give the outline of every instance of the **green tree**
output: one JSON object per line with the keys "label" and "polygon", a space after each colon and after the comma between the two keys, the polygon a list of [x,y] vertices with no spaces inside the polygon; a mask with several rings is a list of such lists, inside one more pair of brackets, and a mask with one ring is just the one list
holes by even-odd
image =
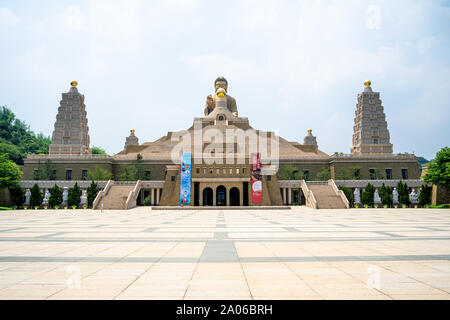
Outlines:
{"label": "green tree", "polygon": [[22,207],[22,205],[25,201],[25,191],[22,189],[18,183],[15,183],[15,184],[9,187],[9,189],[11,196],[13,205],[17,207],[18,208]]}
{"label": "green tree", "polygon": [[331,179],[331,174],[330,170],[328,166],[325,166],[317,173],[316,178],[317,181],[327,181]]}
{"label": "green tree", "polygon": [[369,182],[362,193],[361,200],[362,203],[366,205],[371,206],[374,204],[374,199],[375,187],[371,184]]}
{"label": "green tree", "polygon": [[304,178],[304,174],[299,172],[299,170],[295,167],[291,165],[286,164],[280,166],[278,171],[277,176],[279,180],[303,180]]}
{"label": "green tree", "polygon": [[406,183],[402,183],[402,181],[399,181],[397,185],[397,190],[399,197],[399,201],[401,204],[408,205],[410,204],[409,196],[408,191],[408,187]]}
{"label": "green tree", "polygon": [[38,168],[34,173],[34,180],[48,180],[52,181],[56,180],[56,167],[52,162],[52,161],[48,159],[43,163],[42,164],[39,160]]}
{"label": "green tree", "polygon": [[132,164],[124,166],[123,168],[123,172],[120,174],[119,179],[123,181],[130,181],[145,180],[145,166],[143,163],[143,159],[141,154],[138,154],[136,160],[133,161]]}
{"label": "green tree", "polygon": [[50,137],[46,137],[42,134],[36,134],[30,130],[28,125],[16,118],[13,112],[5,106],[0,108],[0,153],[4,153],[8,155],[9,160],[13,160],[16,164],[23,165],[23,158],[30,154],[48,154],[48,148],[51,143]]}
{"label": "green tree", "polygon": [[68,191],[68,206],[70,207],[74,206],[79,207],[79,206],[81,199],[82,191],[81,189],[76,182],[74,186]]}
{"label": "green tree", "polygon": [[98,166],[97,165],[94,171],[88,171],[87,175],[87,179],[89,180],[98,181],[104,181],[112,179],[113,175],[112,173],[107,170],[102,168]]}
{"label": "green tree", "polygon": [[38,207],[41,205],[43,199],[43,195],[38,185],[37,184],[33,184],[35,185],[31,188],[30,204],[31,208]]}
{"label": "green tree", "polygon": [[354,201],[352,190],[349,188],[341,186],[339,186],[338,189],[343,191],[346,197],[350,204],[351,205],[353,205]]}
{"label": "green tree", "polygon": [[91,184],[87,189],[87,197],[88,207],[92,207],[94,201],[99,191],[98,186],[93,180]]}
{"label": "green tree", "polygon": [[0,188],[9,187],[15,185],[15,183],[21,179],[22,173],[17,165],[12,161],[8,160],[8,159],[7,155],[1,154],[0,155]]}
{"label": "green tree", "polygon": [[388,186],[387,188],[383,182],[381,189],[380,187],[379,191],[379,195],[384,206],[385,205],[391,206],[393,202],[393,196],[392,191],[393,193],[393,188]]}
{"label": "green tree", "polygon": [[425,184],[423,184],[420,189],[419,200],[419,202],[422,207],[427,205],[432,203],[431,202],[432,187]]}
{"label": "green tree", "polygon": [[55,184],[55,186],[49,190],[50,194],[49,201],[49,206],[53,208],[54,207],[61,205],[61,204],[63,200],[63,189],[59,187]]}
{"label": "green tree", "polygon": [[445,147],[438,152],[437,153],[435,159],[427,165],[426,173],[424,177],[424,181],[428,183],[432,183],[438,186],[441,186],[446,188],[450,188],[450,147]]}
{"label": "green tree", "polygon": [[93,146],[92,149],[92,154],[103,155],[107,155],[106,151],[103,149],[99,147]]}

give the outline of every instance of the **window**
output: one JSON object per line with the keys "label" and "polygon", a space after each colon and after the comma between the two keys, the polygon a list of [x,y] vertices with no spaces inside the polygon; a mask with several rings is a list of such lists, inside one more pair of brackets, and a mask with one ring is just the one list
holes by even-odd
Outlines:
{"label": "window", "polygon": [[216,174],[219,175],[220,174],[220,170],[218,167],[216,170]]}
{"label": "window", "polygon": [[360,177],[360,169],[355,169],[354,172],[354,177],[355,179],[359,179]]}
{"label": "window", "polygon": [[378,139],[373,139],[373,144],[378,144]]}
{"label": "window", "polygon": [[406,179],[404,180],[408,179],[408,169],[401,169],[402,171],[402,179]]}
{"label": "window", "polygon": [[225,175],[227,172],[226,168],[223,168],[223,174]]}
{"label": "window", "polygon": [[145,170],[145,180],[150,180],[151,174],[151,170],[147,170],[146,172]]}
{"label": "window", "polygon": [[209,174],[213,174],[213,168],[209,168]]}
{"label": "window", "polygon": [[242,169],[242,174],[245,174],[245,170],[247,169],[243,168]]}
{"label": "window", "polygon": [[171,181],[175,181],[175,176],[171,176]]}
{"label": "window", "polygon": [[86,170],[82,170],[82,180],[87,180],[87,178],[88,170],[84,169]]}
{"label": "window", "polygon": [[233,168],[230,168],[229,170],[229,174],[232,175],[233,173]]}
{"label": "window", "polygon": [[196,174],[200,174],[200,169],[198,166],[196,169]]}
{"label": "window", "polygon": [[391,178],[392,180],[392,169],[390,168],[386,168],[386,179],[390,180]]}
{"label": "window", "polygon": [[303,176],[304,180],[307,180],[305,181],[309,180],[309,170],[303,170]]}
{"label": "window", "polygon": [[375,169],[371,168],[373,169],[369,169],[369,175],[371,180],[374,180],[375,178]]}
{"label": "window", "polygon": [[66,180],[72,180],[72,171],[71,169],[67,169],[66,172]]}
{"label": "window", "polygon": [[207,169],[205,168],[203,168],[203,174],[205,175],[207,173]]}
{"label": "window", "polygon": [[240,173],[240,169],[238,168],[236,168],[236,174],[239,175]]}
{"label": "window", "polygon": [[267,181],[271,181],[271,175],[268,175],[267,177]]}

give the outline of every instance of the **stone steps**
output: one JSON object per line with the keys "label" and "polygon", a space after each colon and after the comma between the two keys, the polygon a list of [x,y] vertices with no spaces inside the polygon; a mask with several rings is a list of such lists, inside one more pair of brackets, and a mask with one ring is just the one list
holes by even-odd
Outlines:
{"label": "stone steps", "polygon": [[337,196],[332,187],[328,185],[308,185],[309,190],[313,193],[318,205],[318,209],[345,209],[346,207],[340,196]]}
{"label": "stone steps", "polygon": [[112,185],[108,193],[104,199],[103,200],[103,209],[125,209],[125,204],[130,192],[133,190],[134,186],[133,186]]}

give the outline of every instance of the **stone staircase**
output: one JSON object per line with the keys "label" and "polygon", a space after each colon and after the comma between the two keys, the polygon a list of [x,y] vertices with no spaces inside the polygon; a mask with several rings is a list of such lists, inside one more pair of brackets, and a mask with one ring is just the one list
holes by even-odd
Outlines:
{"label": "stone staircase", "polygon": [[134,189],[135,185],[112,185],[106,195],[103,199],[103,209],[125,209],[126,201],[130,193]]}
{"label": "stone staircase", "polygon": [[308,188],[313,194],[317,202],[317,209],[345,209],[346,206],[341,197],[336,194],[335,190],[331,186],[327,184],[319,185],[309,185],[308,183]]}

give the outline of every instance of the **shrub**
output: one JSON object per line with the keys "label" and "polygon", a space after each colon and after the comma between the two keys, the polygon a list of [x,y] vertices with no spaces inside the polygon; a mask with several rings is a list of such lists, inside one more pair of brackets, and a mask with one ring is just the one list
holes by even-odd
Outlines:
{"label": "shrub", "polygon": [[35,185],[31,188],[30,205],[32,208],[39,207],[41,204],[43,200],[43,195],[38,185],[37,184],[33,184]]}
{"label": "shrub", "polygon": [[362,193],[361,201],[364,205],[371,206],[374,204],[374,198],[375,188],[372,184],[368,183],[365,189]]}
{"label": "shrub", "polygon": [[421,186],[420,191],[419,198],[419,202],[422,207],[426,206],[427,204],[431,204],[431,199],[432,187],[424,184],[424,185]]}
{"label": "shrub", "polygon": [[68,195],[68,206],[71,207],[78,207],[80,203],[81,199],[82,192],[80,188],[76,182],[75,185],[69,190]]}
{"label": "shrub", "polygon": [[22,207],[22,205],[25,201],[25,191],[17,184],[15,184],[9,188],[12,200],[13,205],[17,207],[18,208]]}
{"label": "shrub", "polygon": [[88,207],[92,207],[94,201],[99,191],[98,186],[93,180],[91,184],[87,189],[87,197]]}
{"label": "shrub", "polygon": [[49,201],[49,206],[52,207],[59,207],[61,204],[63,200],[63,189],[59,187],[55,184],[55,186],[49,190],[50,194]]}
{"label": "shrub", "polygon": [[406,183],[402,183],[402,181],[398,181],[400,182],[397,185],[397,189],[399,197],[399,202],[403,205],[409,206],[410,202],[409,197],[407,184]]}
{"label": "shrub", "polygon": [[143,202],[144,206],[150,206],[151,204],[151,196],[147,196],[144,200]]}
{"label": "shrub", "polygon": [[386,187],[383,182],[381,189],[380,187],[379,192],[379,194],[383,205],[390,206],[392,205],[393,201],[393,196],[392,191],[393,193],[393,188],[391,187]]}
{"label": "shrub", "polygon": [[353,194],[350,188],[344,187],[343,186],[339,186],[338,189],[343,191],[346,197],[350,204],[351,207],[354,203]]}

